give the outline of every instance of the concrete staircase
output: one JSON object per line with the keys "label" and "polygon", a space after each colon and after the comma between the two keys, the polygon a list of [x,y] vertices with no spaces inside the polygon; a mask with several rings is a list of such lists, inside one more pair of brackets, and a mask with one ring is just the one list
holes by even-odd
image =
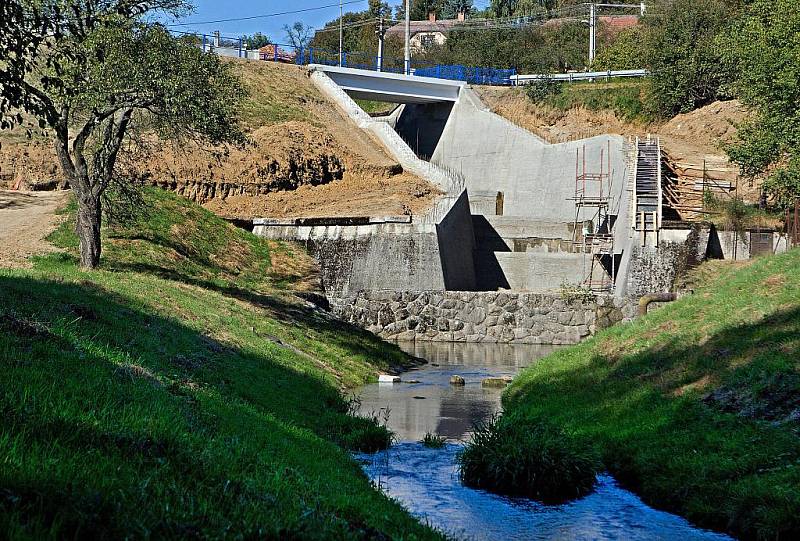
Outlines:
{"label": "concrete staircase", "polygon": [[573,251],[572,232],[573,223],[548,222],[517,216],[498,216],[473,214],[473,228],[476,240],[475,260],[476,276],[479,289],[493,290],[497,288],[539,292],[558,290],[564,282],[574,284],[583,282],[586,271],[585,266],[586,258]]}

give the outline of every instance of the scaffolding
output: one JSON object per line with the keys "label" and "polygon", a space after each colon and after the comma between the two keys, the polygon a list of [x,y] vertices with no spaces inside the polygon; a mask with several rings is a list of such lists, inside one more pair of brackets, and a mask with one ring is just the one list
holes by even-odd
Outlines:
{"label": "scaffolding", "polygon": [[[611,174],[610,141],[606,148],[600,150],[599,170],[591,171],[587,168],[586,146],[576,149],[575,192],[573,199],[575,206],[575,217],[572,243],[573,251],[584,255],[584,267],[585,277],[582,285],[596,292],[609,292],[613,290],[615,269],[613,224],[609,209],[611,201],[612,178]],[[603,258],[610,260],[610,275],[603,263]],[[591,215],[593,219],[586,219],[587,215]]]}

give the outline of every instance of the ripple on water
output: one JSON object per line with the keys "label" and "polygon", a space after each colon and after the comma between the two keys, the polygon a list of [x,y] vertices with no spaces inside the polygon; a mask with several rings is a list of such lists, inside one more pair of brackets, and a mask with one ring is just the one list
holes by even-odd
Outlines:
{"label": "ripple on water", "polygon": [[599,475],[596,491],[584,498],[562,505],[548,506],[523,498],[510,498],[466,487],[461,484],[455,459],[461,444],[449,443],[442,449],[430,449],[416,442],[401,442],[388,451],[372,455],[359,455],[367,475],[389,495],[396,499],[415,515],[435,526],[462,539],[489,540],[616,540],[729,540],[727,536],[698,529],[680,517],[650,508],[631,492],[621,489],[609,475]]}
{"label": "ripple on water", "polygon": [[[501,390],[481,387],[483,377],[512,375],[552,351],[554,347],[471,344],[418,344],[400,344],[409,353],[427,359],[430,363],[406,375],[416,383],[365,386],[360,392],[362,413],[368,413],[389,409],[388,427],[397,435],[399,443],[387,451],[373,455],[359,455],[366,472],[386,493],[400,501],[409,511],[438,528],[464,539],[487,540],[597,540],[614,539],[637,540],[726,540],[730,537],[695,528],[682,518],[650,508],[632,493],[618,487],[613,478],[607,475],[599,475],[596,491],[584,498],[560,506],[546,506],[524,498],[509,498],[465,487],[460,482],[455,457],[461,445],[452,441],[465,439],[473,425],[499,411]],[[418,443],[427,431],[446,436],[451,440],[443,449],[430,449]],[[463,375],[467,383],[463,386],[451,386],[448,381],[453,374]]]}

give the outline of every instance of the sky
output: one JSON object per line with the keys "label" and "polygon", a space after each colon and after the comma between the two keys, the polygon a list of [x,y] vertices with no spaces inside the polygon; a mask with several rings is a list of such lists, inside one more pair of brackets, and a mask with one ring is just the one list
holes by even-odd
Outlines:
{"label": "sky", "polygon": [[[321,28],[327,22],[339,17],[338,0],[242,0],[235,2],[220,0],[191,0],[195,7],[194,13],[181,19],[178,23],[192,23],[185,26],[173,26],[175,30],[195,31],[209,34],[218,29],[222,35],[231,37],[258,32],[266,34],[274,41],[280,42],[285,41],[284,26],[299,21],[316,28]],[[247,17],[327,6],[333,4],[337,6],[313,11],[247,20],[201,24],[196,23],[224,19]],[[363,11],[367,9],[368,0],[359,0],[344,6],[344,11]],[[391,6],[399,2],[395,0],[390,2]]]}
{"label": "sky", "polygon": [[[235,2],[220,0],[190,0],[195,6],[195,12],[176,23],[188,23],[184,26],[171,26],[175,30],[179,30],[210,34],[218,29],[223,36],[236,37],[257,32],[265,33],[275,42],[285,42],[284,26],[300,21],[315,28],[322,28],[326,22],[338,18],[339,11],[338,0],[242,0]],[[328,6],[335,6],[301,13],[289,14],[241,21],[209,22],[224,19],[247,17]],[[344,6],[344,11],[364,11],[368,4],[367,0],[357,0]],[[478,7],[485,7],[489,0],[477,0],[473,3]],[[399,4],[404,0],[387,0],[392,7]],[[166,23],[175,25],[175,20]],[[354,0],[343,0],[348,3]]]}

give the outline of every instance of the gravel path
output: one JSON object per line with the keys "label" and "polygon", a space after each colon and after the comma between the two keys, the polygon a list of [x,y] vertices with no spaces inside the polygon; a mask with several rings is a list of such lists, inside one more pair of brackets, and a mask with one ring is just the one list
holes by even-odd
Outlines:
{"label": "gravel path", "polygon": [[28,266],[28,258],[32,255],[54,251],[54,247],[44,239],[59,224],[59,217],[54,213],[65,201],[69,192],[64,191],[48,192],[33,192],[0,190],[0,268]]}

